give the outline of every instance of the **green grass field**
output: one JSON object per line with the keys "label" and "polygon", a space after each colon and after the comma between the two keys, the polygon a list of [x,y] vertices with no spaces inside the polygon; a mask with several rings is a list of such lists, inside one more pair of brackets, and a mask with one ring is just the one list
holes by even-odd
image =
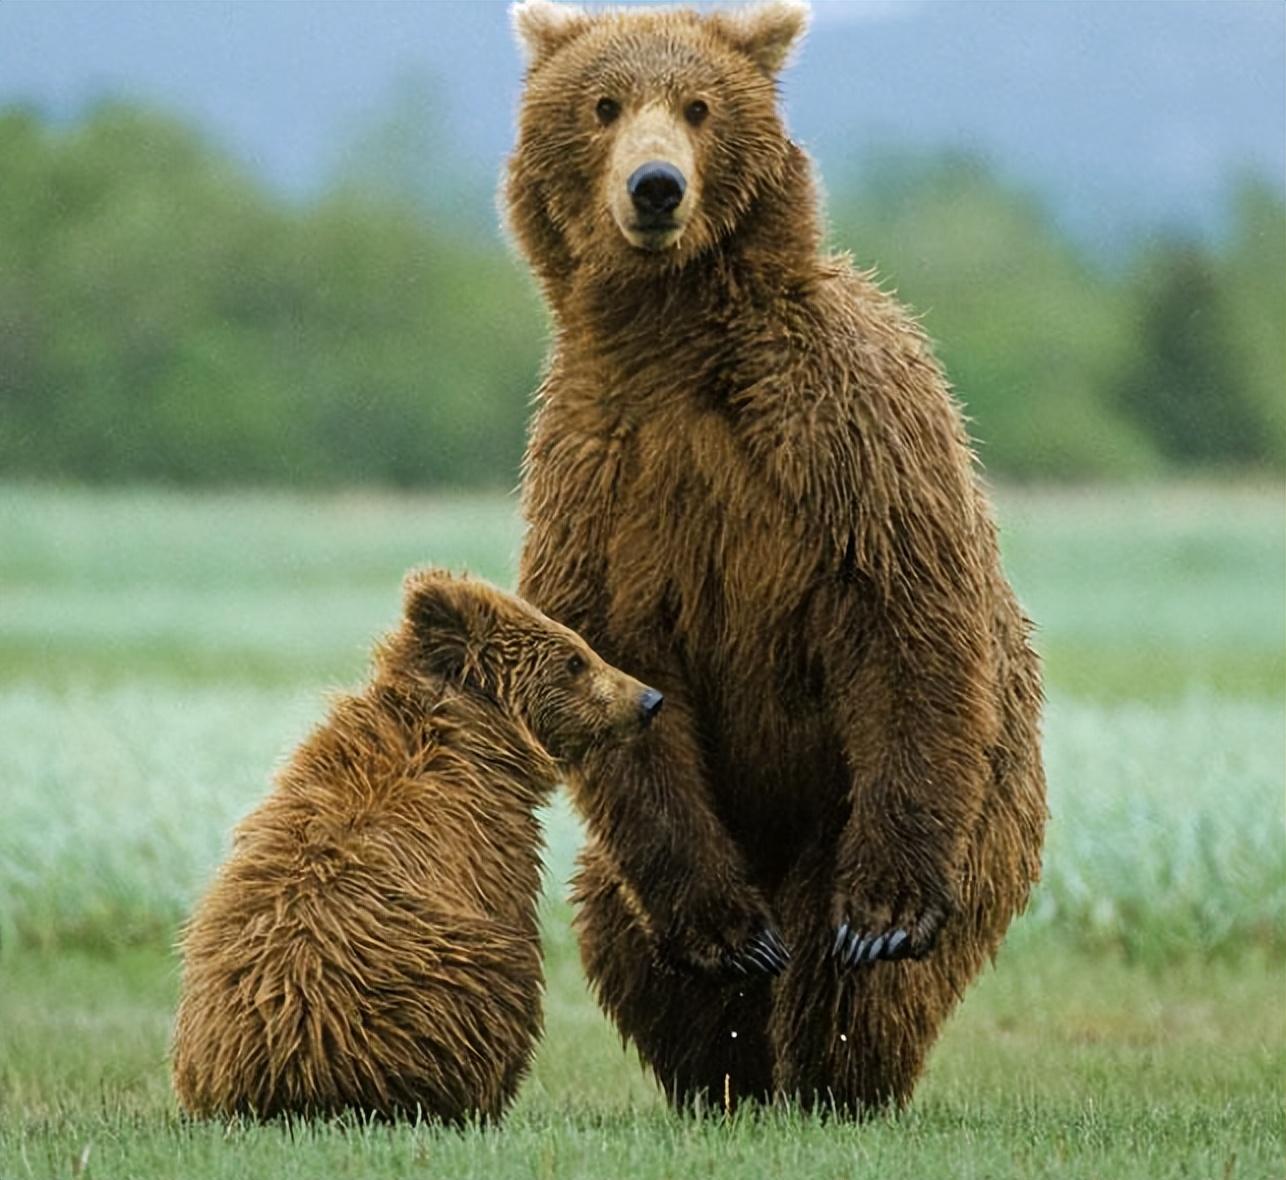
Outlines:
{"label": "green grass field", "polygon": [[547,1038],[517,1108],[503,1128],[456,1133],[421,1127],[191,1125],[179,1119],[168,1091],[164,1055],[178,972],[170,947],[177,924],[226,848],[230,827],[264,791],[272,766],[323,712],[326,692],[361,679],[371,639],[396,618],[403,570],[430,560],[511,581],[520,532],[509,500],[72,491],[0,487],[0,1176],[480,1175],[489,1177],[854,1176],[1281,1177],[1286,1150],[1280,1090],[1285,1062],[1286,843],[1283,839],[1283,765],[1286,752],[1286,516],[1279,491],[1195,486],[1076,492],[1008,492],[998,497],[1007,559],[1047,657],[1050,695],[1046,747],[1053,813],[1043,883],[1004,951],[949,1026],[909,1110],[859,1127],[825,1125],[783,1109],[725,1119],[673,1118],[584,992],[562,894],[579,833],[564,805],[548,815]]}

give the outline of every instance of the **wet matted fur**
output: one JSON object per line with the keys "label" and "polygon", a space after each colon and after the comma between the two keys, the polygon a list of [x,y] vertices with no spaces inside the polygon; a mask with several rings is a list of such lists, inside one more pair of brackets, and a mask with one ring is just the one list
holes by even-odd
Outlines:
{"label": "wet matted fur", "polygon": [[526,1071],[541,1027],[542,978],[537,923],[541,837],[535,810],[588,750],[634,737],[649,713],[645,686],[602,662],[576,634],[483,582],[427,571],[407,577],[404,623],[377,650],[372,681],[362,692],[336,700],[325,723],[294,754],[267,799],[238,827],[234,849],[185,929],[182,991],[172,1048],[174,1086],[183,1108],[198,1116],[329,1114],[351,1109],[372,1115],[460,1120],[501,1115]]}
{"label": "wet matted fur", "polygon": [[[931,1042],[1037,880],[1046,809],[1039,737],[1041,683],[1028,625],[999,566],[995,530],[957,404],[918,324],[868,276],[823,250],[810,161],[783,129],[775,78],[806,23],[806,7],[783,0],[725,12],[631,9],[593,12],[532,0],[512,10],[529,66],[505,191],[512,230],[554,313],[555,339],[526,454],[521,592],[612,660],[666,691],[667,712],[640,744],[594,754],[576,796],[591,834],[577,875],[578,928],[584,962],[600,1001],[676,1102],[783,1094],[851,1114],[909,1098]],[[686,179],[668,213],[651,217],[630,189],[657,160]],[[776,929],[794,953],[781,974],[767,932]]]}

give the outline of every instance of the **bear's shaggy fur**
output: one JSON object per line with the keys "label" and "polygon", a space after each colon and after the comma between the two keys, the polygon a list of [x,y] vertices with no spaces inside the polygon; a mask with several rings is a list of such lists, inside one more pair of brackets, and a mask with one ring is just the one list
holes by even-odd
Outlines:
{"label": "bear's shaggy fur", "polygon": [[[522,593],[614,661],[667,692],[667,713],[640,744],[594,754],[576,796],[590,829],[576,884],[582,957],[600,1000],[676,1102],[784,1095],[851,1114],[907,1099],[944,1020],[999,942],[1037,877],[1046,811],[1039,745],[1040,677],[1024,618],[999,567],[995,531],[955,400],[916,321],[845,257],[822,253],[811,164],[780,122],[774,80],[806,23],[806,8],[783,0],[731,12],[631,9],[594,12],[533,0],[512,9],[529,64],[506,192],[511,227],[554,312],[556,336],[526,456]],[[634,184],[658,162],[687,181],[666,207],[639,202]],[[786,969],[772,939],[778,930],[794,955]]]}
{"label": "bear's shaggy fur", "polygon": [[429,572],[407,578],[404,622],[377,651],[373,681],[361,694],[336,700],[328,719],[292,757],[267,800],[238,827],[234,852],[195,912],[185,933],[182,994],[173,1042],[173,1084],[184,1108],[197,1116],[327,1114],[350,1109],[377,1116],[419,1116],[450,1121],[500,1116],[525,1073],[540,1029],[542,980],[536,916],[541,839],[535,809],[587,750],[633,737],[660,703],[657,694],[602,662],[577,635],[486,583]]}

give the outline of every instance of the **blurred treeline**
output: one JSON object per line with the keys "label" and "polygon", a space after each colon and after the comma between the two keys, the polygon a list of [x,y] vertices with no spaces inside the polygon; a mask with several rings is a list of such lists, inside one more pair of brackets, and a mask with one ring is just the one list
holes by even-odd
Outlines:
{"label": "blurred treeline", "polygon": [[[273,195],[181,123],[134,107],[110,103],[70,125],[54,125],[29,110],[0,111],[0,473],[84,481],[508,486],[514,484],[528,409],[544,346],[544,314],[523,269],[493,237],[389,187],[342,184],[306,204]],[[922,314],[966,403],[987,469],[1009,477],[1079,479],[1197,468],[1237,474],[1286,470],[1286,205],[1275,187],[1247,178],[1233,193],[1225,238],[1213,245],[1179,236],[1151,236],[1127,259],[1092,259],[1062,233],[1037,202],[973,159],[872,160],[856,183],[831,192],[832,239],[879,269]]]}

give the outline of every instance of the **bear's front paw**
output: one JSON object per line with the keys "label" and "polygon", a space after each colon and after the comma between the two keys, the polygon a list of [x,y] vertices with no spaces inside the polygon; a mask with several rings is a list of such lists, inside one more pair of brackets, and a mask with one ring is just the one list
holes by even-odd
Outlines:
{"label": "bear's front paw", "polygon": [[854,967],[883,960],[922,959],[931,952],[944,925],[954,911],[955,905],[946,890],[927,890],[922,887],[905,886],[884,891],[882,897],[864,890],[847,890],[836,898],[833,914],[832,958],[842,967]]}
{"label": "bear's front paw", "polygon": [[775,976],[785,969],[790,959],[790,952],[778,933],[773,927],[767,926],[755,933],[738,947],[722,951],[720,965],[724,973],[736,977],[760,974]]}
{"label": "bear's front paw", "polygon": [[717,919],[707,909],[707,921],[678,921],[661,941],[661,956],[671,963],[687,969],[731,979],[742,979],[753,976],[776,976],[784,970],[790,959],[790,953],[765,908],[758,906],[748,908],[719,906]]}

